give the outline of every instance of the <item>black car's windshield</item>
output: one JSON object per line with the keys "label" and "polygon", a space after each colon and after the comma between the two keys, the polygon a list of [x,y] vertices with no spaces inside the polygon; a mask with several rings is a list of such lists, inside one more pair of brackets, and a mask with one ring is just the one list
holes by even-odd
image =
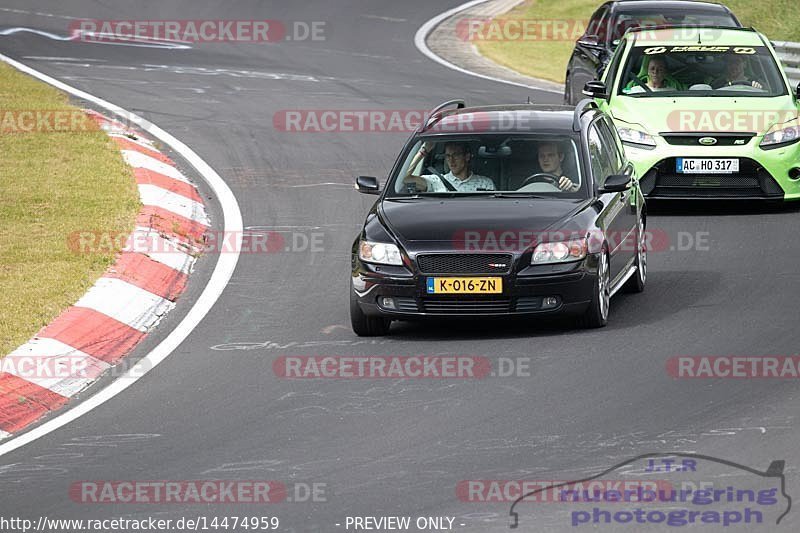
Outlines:
{"label": "black car's windshield", "polygon": [[577,142],[573,137],[548,135],[522,136],[493,134],[475,137],[441,138],[419,138],[407,153],[398,172],[389,183],[389,197],[435,196],[441,198],[455,198],[479,195],[493,195],[499,197],[549,197],[584,198],[588,189],[581,171]]}
{"label": "black car's windshield", "polygon": [[779,96],[787,94],[784,80],[777,64],[767,48],[763,46],[735,46],[712,42],[708,44],[678,45],[644,45],[635,47],[631,50],[619,81],[617,93],[641,98],[660,97],[734,96],[738,97],[757,96]]}
{"label": "black car's windshield", "polygon": [[676,9],[626,9],[622,12],[618,12],[614,17],[610,19],[608,35],[608,41],[612,42],[620,39],[628,29],[633,28],[669,25],[702,26],[719,26],[736,27],[740,26],[732,15],[717,9],[712,12],[698,10]]}

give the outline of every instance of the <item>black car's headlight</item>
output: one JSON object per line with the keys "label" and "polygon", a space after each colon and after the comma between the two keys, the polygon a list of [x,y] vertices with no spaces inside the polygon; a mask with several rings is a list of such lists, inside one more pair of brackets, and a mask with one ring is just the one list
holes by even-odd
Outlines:
{"label": "black car's headlight", "polygon": [[398,245],[387,243],[380,243],[363,240],[359,242],[359,257],[362,261],[381,264],[403,266],[402,258]]}
{"label": "black car's headlight", "polygon": [[587,244],[586,239],[573,239],[573,240],[543,243],[536,246],[531,257],[531,265],[537,265],[572,262],[580,260],[585,258],[587,253]]}

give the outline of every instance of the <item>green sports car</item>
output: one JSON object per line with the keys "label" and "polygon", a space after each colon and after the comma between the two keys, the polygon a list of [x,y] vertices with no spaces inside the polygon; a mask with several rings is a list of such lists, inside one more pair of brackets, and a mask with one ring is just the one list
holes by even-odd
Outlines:
{"label": "green sports car", "polygon": [[635,163],[642,190],[647,198],[730,198],[784,200],[800,200],[800,87],[792,89],[769,40],[755,30],[711,27],[663,27],[632,29],[625,34],[601,81],[588,82],[583,93],[596,99],[601,108],[612,116],[631,160]]}

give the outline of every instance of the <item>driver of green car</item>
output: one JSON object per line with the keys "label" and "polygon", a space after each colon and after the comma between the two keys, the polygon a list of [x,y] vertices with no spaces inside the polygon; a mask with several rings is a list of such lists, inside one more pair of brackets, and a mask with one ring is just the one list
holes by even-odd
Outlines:
{"label": "driver of green car", "polygon": [[747,58],[742,55],[731,54],[726,57],[726,65],[725,72],[723,76],[712,81],[711,86],[716,89],[728,86],[739,85],[748,85],[757,89],[762,89],[763,85],[759,81],[752,79],[747,75],[746,70]]}

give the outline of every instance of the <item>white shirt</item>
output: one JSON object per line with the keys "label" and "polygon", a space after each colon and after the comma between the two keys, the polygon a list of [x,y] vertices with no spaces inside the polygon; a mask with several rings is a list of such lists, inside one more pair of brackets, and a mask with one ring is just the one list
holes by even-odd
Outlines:
{"label": "white shirt", "polygon": [[[494,183],[490,178],[472,173],[465,181],[455,176],[450,170],[444,177],[458,192],[474,192],[480,189],[495,191],[495,187]],[[429,192],[444,192],[448,191],[447,187],[443,184],[437,175],[423,175],[422,177],[427,183]]]}

